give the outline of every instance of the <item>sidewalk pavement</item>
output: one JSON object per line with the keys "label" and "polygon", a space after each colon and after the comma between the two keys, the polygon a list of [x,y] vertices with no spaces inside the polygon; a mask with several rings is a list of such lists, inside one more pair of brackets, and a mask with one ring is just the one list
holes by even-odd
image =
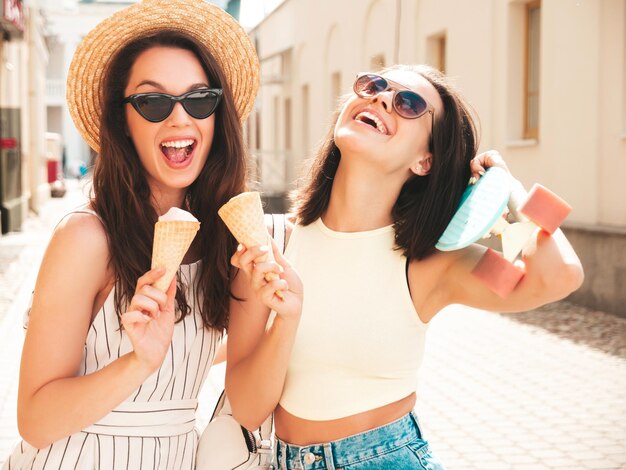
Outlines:
{"label": "sidewalk pavement", "polygon": [[[515,315],[501,315],[454,305],[437,315],[430,326],[424,363],[421,371],[417,411],[425,434],[433,450],[450,469],[470,470],[577,469],[626,469],[626,320],[560,301],[542,309]],[[21,319],[27,306],[41,258],[53,227],[61,216],[85,200],[81,183],[71,180],[65,198],[51,200],[39,216],[27,219],[21,232],[0,237],[0,410],[0,463],[4,459],[18,438],[16,422],[16,401],[19,360],[23,338]],[[201,425],[207,422],[223,383],[224,365],[213,368],[201,393],[198,420]]]}

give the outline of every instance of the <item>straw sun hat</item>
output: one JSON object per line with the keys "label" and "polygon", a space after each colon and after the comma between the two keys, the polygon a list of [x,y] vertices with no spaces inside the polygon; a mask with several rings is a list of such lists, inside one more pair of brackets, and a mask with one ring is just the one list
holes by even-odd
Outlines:
{"label": "straw sun hat", "polygon": [[195,38],[205,45],[219,64],[231,89],[237,111],[242,122],[246,119],[252,109],[259,84],[259,62],[252,43],[239,23],[222,9],[203,0],[144,0],[114,14],[100,23],[87,34],[75,52],[68,74],[66,97],[70,114],[77,128],[84,139],[95,151],[99,152],[99,136],[103,79],[113,55],[131,41],[163,31],[179,31]]}

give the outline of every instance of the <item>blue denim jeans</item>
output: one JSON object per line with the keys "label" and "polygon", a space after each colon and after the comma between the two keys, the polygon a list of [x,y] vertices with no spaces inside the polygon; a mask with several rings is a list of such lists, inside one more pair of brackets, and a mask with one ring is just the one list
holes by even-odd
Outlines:
{"label": "blue denim jeans", "polygon": [[444,470],[443,465],[431,453],[427,442],[423,439],[415,412],[411,412],[398,420],[375,429],[327,443],[304,446],[292,445],[276,439],[275,465],[281,470],[406,470],[411,469]]}

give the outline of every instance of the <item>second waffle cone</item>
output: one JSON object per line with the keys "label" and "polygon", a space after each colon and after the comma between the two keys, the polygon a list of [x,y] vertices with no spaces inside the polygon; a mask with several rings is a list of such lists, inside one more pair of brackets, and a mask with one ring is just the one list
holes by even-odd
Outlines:
{"label": "second waffle cone", "polygon": [[[265,245],[270,248],[266,257],[261,261],[274,261],[274,259],[270,237],[265,224],[261,200],[259,192],[244,192],[232,198],[218,210],[218,214],[222,219],[238,242],[246,247],[250,247],[258,245]],[[265,276],[267,281],[279,279],[278,275],[274,273],[269,273]]]}

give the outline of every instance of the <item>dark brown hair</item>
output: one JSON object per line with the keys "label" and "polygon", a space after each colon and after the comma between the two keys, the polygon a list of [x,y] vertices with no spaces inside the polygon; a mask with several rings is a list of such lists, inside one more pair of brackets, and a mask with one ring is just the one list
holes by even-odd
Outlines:
{"label": "dark brown hair", "polygon": [[[396,246],[410,259],[422,259],[433,252],[436,243],[448,224],[457,208],[470,176],[470,161],[475,155],[478,148],[476,127],[469,106],[439,71],[426,65],[397,65],[384,69],[381,73],[393,70],[403,70],[421,75],[431,83],[440,95],[444,109],[442,117],[436,114],[431,141],[432,164],[430,173],[425,176],[413,176],[404,184],[392,210]],[[334,178],[342,155],[334,140],[334,128],[340,113],[340,108],[335,113],[329,133],[314,158],[305,184],[291,195],[299,224],[308,225],[323,215],[328,206]],[[340,104],[342,108],[345,100]]]}
{"label": "dark brown hair", "polygon": [[[202,224],[194,242],[200,249],[202,260],[198,267],[197,289],[193,289],[205,326],[224,329],[228,322],[230,267],[229,260],[237,245],[217,215],[218,209],[233,196],[245,190],[246,156],[241,133],[241,126],[229,87],[218,64],[205,47],[194,39],[178,32],[163,32],[135,41],[120,50],[113,59],[105,75],[100,140],[101,149],[96,161],[93,178],[92,206],[105,223],[110,249],[110,261],[115,273],[115,304],[118,315],[124,311],[135,290],[137,279],[150,269],[154,225],[159,217],[152,205],[152,198],[145,172],[131,139],[127,134],[124,108],[122,102],[131,67],[140,53],[152,47],[161,46],[180,48],[193,52],[200,62],[212,87],[222,87],[223,98],[215,114],[215,130],[208,158],[198,177],[187,190],[184,209],[190,211]],[[179,288],[176,295],[176,302],[180,320],[191,311],[181,285],[182,281],[178,275]]]}

